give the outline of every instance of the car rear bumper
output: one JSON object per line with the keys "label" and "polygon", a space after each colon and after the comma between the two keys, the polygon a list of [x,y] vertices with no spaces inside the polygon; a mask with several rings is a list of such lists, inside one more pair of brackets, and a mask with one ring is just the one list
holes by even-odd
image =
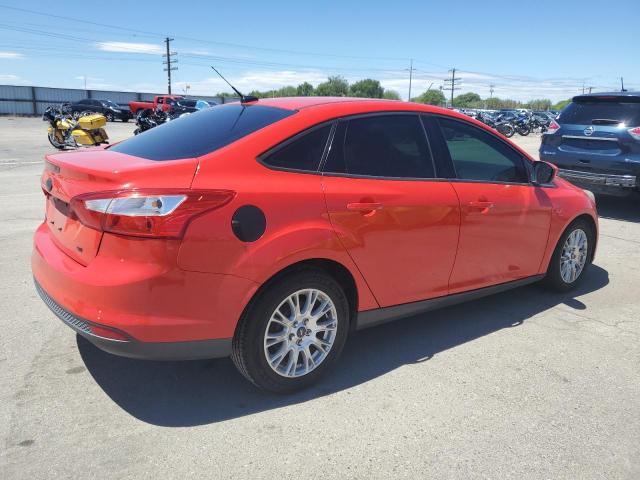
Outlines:
{"label": "car rear bumper", "polygon": [[559,168],[558,173],[559,176],[578,186],[600,193],[615,193],[615,191],[622,191],[626,190],[631,191],[637,187],[637,177],[634,175],[622,175],[598,173]]}
{"label": "car rear bumper", "polygon": [[[132,358],[152,360],[188,360],[224,357],[231,355],[232,338],[195,341],[177,342],[140,342],[115,329],[78,317],[60,305],[42,288],[38,282],[34,279],[36,291],[44,302],[56,316],[77,333],[102,350],[115,355]],[[104,331],[109,329],[127,338],[120,339],[106,338],[95,333],[96,327]]]}
{"label": "car rear bumper", "polygon": [[185,271],[176,267],[176,251],[157,240],[142,241],[104,234],[98,255],[86,266],[79,264],[65,253],[53,242],[46,224],[42,224],[35,233],[32,269],[39,293],[47,305],[73,329],[104,350],[121,355],[140,358],[174,359],[212,358],[227,355],[229,343],[244,307],[258,287],[256,283],[237,276]]}

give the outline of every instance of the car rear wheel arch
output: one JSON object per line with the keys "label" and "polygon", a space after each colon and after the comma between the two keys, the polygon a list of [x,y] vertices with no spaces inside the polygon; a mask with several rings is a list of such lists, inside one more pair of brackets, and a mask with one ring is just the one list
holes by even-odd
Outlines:
{"label": "car rear wheel arch", "polygon": [[347,298],[349,305],[350,329],[354,331],[356,323],[355,320],[358,308],[358,293],[355,280],[349,269],[337,261],[324,258],[314,258],[308,259],[291,264],[274,274],[259,287],[245,307],[236,327],[236,334],[242,321],[247,317],[246,313],[262,294],[266,291],[273,285],[287,276],[305,270],[314,270],[323,272],[333,278],[342,288]]}

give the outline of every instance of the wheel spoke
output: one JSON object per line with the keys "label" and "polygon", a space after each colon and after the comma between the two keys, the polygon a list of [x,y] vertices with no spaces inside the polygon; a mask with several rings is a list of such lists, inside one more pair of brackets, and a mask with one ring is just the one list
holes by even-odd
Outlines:
{"label": "wheel spoke", "polygon": [[267,334],[265,340],[265,346],[270,347],[282,342],[284,342],[287,338],[287,333],[285,330],[284,332],[270,333]]}

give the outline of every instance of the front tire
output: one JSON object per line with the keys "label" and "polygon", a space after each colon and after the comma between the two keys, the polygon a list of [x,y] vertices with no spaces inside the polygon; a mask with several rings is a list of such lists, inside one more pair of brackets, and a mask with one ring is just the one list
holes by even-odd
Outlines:
{"label": "front tire", "polygon": [[270,285],[248,306],[239,323],[233,340],[232,359],[239,371],[257,387],[277,393],[289,393],[306,387],[317,381],[323,374],[331,368],[343,349],[349,330],[349,304],[343,289],[333,278],[320,270],[310,269],[289,274]]}
{"label": "front tire", "polygon": [[560,292],[570,291],[578,285],[584,276],[592,261],[595,244],[595,233],[591,224],[583,219],[578,219],[569,225],[559,240],[549,264],[544,283],[548,288]]}

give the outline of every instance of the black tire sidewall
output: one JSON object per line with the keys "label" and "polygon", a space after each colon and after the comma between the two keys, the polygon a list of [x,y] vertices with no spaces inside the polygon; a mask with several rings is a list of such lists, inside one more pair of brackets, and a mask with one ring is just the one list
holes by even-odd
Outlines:
{"label": "black tire sidewall", "polygon": [[[243,344],[243,362],[251,381],[258,386],[279,393],[288,393],[305,387],[317,381],[332,365],[342,352],[349,330],[349,307],[347,299],[340,285],[324,272],[318,271],[304,271],[287,276],[271,285],[255,302],[250,308],[247,316],[242,320],[246,323],[240,333],[244,338],[239,339]],[[308,374],[302,377],[292,378],[283,377],[271,369],[264,354],[264,335],[271,315],[282,301],[294,292],[307,288],[312,288],[320,290],[329,296],[335,305],[338,318],[338,326],[334,343],[329,353],[322,363]]]}

